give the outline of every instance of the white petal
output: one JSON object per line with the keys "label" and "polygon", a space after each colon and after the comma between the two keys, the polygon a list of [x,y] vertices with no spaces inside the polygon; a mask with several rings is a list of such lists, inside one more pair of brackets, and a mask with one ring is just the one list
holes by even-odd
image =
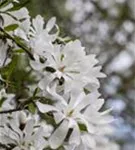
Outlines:
{"label": "white petal", "polygon": [[78,125],[76,125],[75,127],[74,125],[73,131],[71,135],[69,140],[69,144],[73,144],[78,145],[80,144],[80,131]]}
{"label": "white petal", "polygon": [[67,104],[64,98],[58,94],[56,92],[56,84],[50,88],[48,85],[46,89],[47,91],[47,92],[53,96],[55,100],[61,101],[62,104],[66,106],[67,106]]}
{"label": "white petal", "polygon": [[36,61],[30,61],[30,65],[34,70],[38,70],[38,71],[44,68],[44,65]]}
{"label": "white petal", "polygon": [[41,33],[43,31],[44,21],[43,17],[42,17],[39,15],[38,14],[34,20],[33,18],[33,25],[37,33]]}
{"label": "white petal", "polygon": [[69,104],[69,108],[70,108],[74,109],[80,102],[81,104],[81,100],[82,102],[85,95],[84,91],[83,93],[82,91],[81,94],[79,90],[72,90],[71,94],[71,98]]}
{"label": "white petal", "polygon": [[99,119],[98,124],[101,124],[102,125],[111,123],[115,120],[113,116],[108,116],[110,115],[106,116],[102,116],[100,120]]}
{"label": "white petal", "polygon": [[55,112],[59,111],[53,106],[47,104],[39,103],[41,102],[36,102],[36,104],[41,112],[44,113],[46,113],[52,111],[57,111]]}
{"label": "white petal", "polygon": [[58,112],[54,113],[54,119],[56,123],[57,124],[61,122],[65,117],[62,113],[56,113]]}
{"label": "white petal", "polygon": [[96,143],[94,139],[91,135],[87,134],[86,134],[82,137],[83,143],[84,145],[88,147],[93,149],[94,148],[96,147]]}
{"label": "white petal", "polygon": [[31,141],[33,129],[34,127],[34,120],[30,119],[32,120],[28,120],[25,127],[24,131],[25,135],[25,141]]}
{"label": "white petal", "polygon": [[[75,149],[73,150],[88,150],[84,144],[82,142],[79,146],[75,147]],[[91,150],[91,149],[90,148],[90,150]]]}
{"label": "white petal", "polygon": [[83,109],[87,106],[93,104],[97,98],[98,98],[100,94],[96,91],[93,92],[85,96],[83,100],[80,102],[76,108],[78,111],[79,111]]}
{"label": "white petal", "polygon": [[53,79],[50,74],[46,74],[45,78],[41,79],[38,85],[41,90],[46,90],[47,86],[53,81]]}
{"label": "white petal", "polygon": [[95,101],[91,106],[94,110],[95,108],[95,112],[96,111],[100,110],[102,106],[104,103],[104,99],[97,99],[99,100],[95,100]]}
{"label": "white petal", "polygon": [[52,149],[56,149],[57,148],[61,145],[62,145],[63,142],[67,134],[68,130],[68,120],[64,120],[60,125],[54,132],[50,138],[49,141],[50,146]]}
{"label": "white petal", "polygon": [[22,133],[18,126],[17,125],[16,121],[15,120],[11,120],[10,123],[10,125],[13,131],[16,132],[17,132],[21,137]]}
{"label": "white petal", "polygon": [[54,26],[55,25],[56,19],[55,17],[52,17],[48,22],[46,26],[46,29],[49,33],[51,30]]}

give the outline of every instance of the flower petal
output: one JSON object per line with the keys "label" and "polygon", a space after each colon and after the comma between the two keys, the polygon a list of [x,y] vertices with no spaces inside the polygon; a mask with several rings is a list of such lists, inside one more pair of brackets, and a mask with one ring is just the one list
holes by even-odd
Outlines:
{"label": "flower petal", "polygon": [[55,24],[56,20],[55,16],[54,18],[53,16],[48,22],[46,26],[46,29],[49,33],[51,31]]}
{"label": "flower petal", "polygon": [[82,136],[82,139],[83,143],[85,146],[90,148],[91,149],[92,148],[93,150],[96,146],[96,143],[94,139],[91,135],[87,134],[86,134]]}
{"label": "flower petal", "polygon": [[64,120],[60,125],[54,132],[50,138],[49,141],[50,147],[53,149],[57,149],[63,142],[67,134],[68,130],[68,120]]}
{"label": "flower petal", "polygon": [[78,145],[80,144],[80,131],[78,125],[75,125],[73,129],[73,131],[71,135],[69,140],[69,144],[73,144]]}
{"label": "flower petal", "polygon": [[36,104],[41,112],[44,113],[46,113],[52,111],[57,111],[55,112],[59,111],[53,106],[47,104],[43,104],[39,102],[36,102]]}

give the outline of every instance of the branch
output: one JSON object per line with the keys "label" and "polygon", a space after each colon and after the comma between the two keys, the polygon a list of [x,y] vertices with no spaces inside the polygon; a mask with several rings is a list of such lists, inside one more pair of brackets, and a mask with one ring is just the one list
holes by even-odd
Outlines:
{"label": "branch", "polygon": [[21,44],[9,34],[3,29],[0,27],[0,31],[3,32],[6,37],[16,43],[17,45],[18,46],[24,50],[32,60],[35,60],[32,54],[25,46]]}
{"label": "branch", "polygon": [[19,108],[14,109],[8,110],[0,111],[0,114],[13,113],[11,112],[21,111],[23,109]]}
{"label": "branch", "polygon": [[28,104],[32,103],[36,106],[34,102],[34,98],[36,98],[36,99],[41,97],[32,97],[30,98],[26,101],[25,102],[20,104],[17,108],[8,110],[0,111],[0,114],[4,114],[9,113],[20,111],[25,109]]}

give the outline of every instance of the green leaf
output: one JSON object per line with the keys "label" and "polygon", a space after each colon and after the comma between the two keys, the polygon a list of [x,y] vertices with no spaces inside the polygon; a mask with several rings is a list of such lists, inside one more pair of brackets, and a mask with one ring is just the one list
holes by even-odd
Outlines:
{"label": "green leaf", "polygon": [[4,30],[10,32],[8,31],[13,31],[18,28],[18,24],[13,24],[9,25],[5,27],[4,26]]}
{"label": "green leaf", "polygon": [[36,109],[33,103],[30,103],[28,106],[28,110],[32,113],[34,114],[36,110]]}
{"label": "green leaf", "polygon": [[3,0],[0,4],[0,8],[6,7],[7,5],[13,2],[13,0]]}
{"label": "green leaf", "polygon": [[3,99],[0,99],[0,108],[5,100],[5,98],[1,98]]}
{"label": "green leaf", "polygon": [[1,70],[0,69],[0,73],[4,76],[6,80],[10,80],[9,79],[14,69],[16,68],[17,64],[17,56],[14,56],[12,59],[11,63],[6,66],[6,67]]}
{"label": "green leaf", "polygon": [[12,3],[15,5],[11,8],[7,10],[9,11],[15,11],[19,10],[23,7],[26,6],[27,3],[29,3],[29,0],[25,0],[24,2],[18,3]]}
{"label": "green leaf", "polygon": [[15,49],[14,52],[17,53],[25,53],[23,49]]}

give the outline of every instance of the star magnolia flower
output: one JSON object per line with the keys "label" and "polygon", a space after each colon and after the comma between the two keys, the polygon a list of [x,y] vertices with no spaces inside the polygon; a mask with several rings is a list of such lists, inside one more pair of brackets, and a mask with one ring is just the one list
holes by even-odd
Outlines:
{"label": "star magnolia flower", "polygon": [[33,119],[26,120],[24,113],[21,112],[21,114],[16,112],[17,113],[13,113],[12,117],[9,122],[0,128],[1,132],[0,137],[0,142],[4,144],[5,145],[10,146],[8,145],[13,145],[14,148],[11,150],[38,150],[36,149],[41,150],[47,146],[48,146],[46,141],[43,137],[44,132],[42,127],[35,128],[35,124]]}
{"label": "star magnolia flower", "polygon": [[8,58],[8,53],[7,55],[8,47],[7,43],[4,43],[1,39],[0,41],[0,68],[3,67],[8,64],[11,60],[12,59]]}
{"label": "star magnolia flower", "polygon": [[80,124],[82,124],[85,126],[86,126],[87,131],[92,134],[95,134],[96,128],[96,126],[104,125],[105,124],[111,121],[112,121],[112,117],[108,116],[109,115],[105,116],[108,111],[103,112],[99,112],[100,109],[104,103],[104,100],[102,99],[98,99],[99,95],[99,93],[98,92],[94,92],[87,95],[83,92],[80,94],[79,94],[75,91],[76,92],[72,92],[72,93],[67,99],[62,97],[61,98],[56,104],[55,106],[44,104],[37,102],[37,105],[39,109],[42,113],[52,112],[54,116],[55,122],[58,124],[60,124],[51,136],[49,140],[50,146],[55,149],[59,147],[63,142],[70,128],[74,129],[73,130],[72,134],[70,135],[69,142],[70,144],[73,143],[77,145],[81,144],[80,143],[80,132],[81,134],[80,128]]}
{"label": "star magnolia flower", "polygon": [[[35,19],[32,20],[32,26],[30,30],[30,33],[29,33],[32,37],[36,37],[38,40],[38,36],[44,35],[43,37],[48,41],[50,42],[51,41],[55,40],[55,34],[52,34],[52,35],[48,33],[55,27],[56,18],[54,17],[50,19],[47,23],[45,29],[44,26],[45,22],[44,21],[43,17],[42,17],[39,15],[37,15]],[[47,39],[48,38],[50,39]]]}
{"label": "star magnolia flower", "polygon": [[81,149],[86,150],[111,150],[111,149],[115,150],[119,150],[119,147],[108,139],[107,135],[111,135],[112,131],[113,133],[113,127],[108,124],[102,126],[98,126],[94,129],[96,129],[95,134],[92,134],[88,133],[85,131],[81,133],[81,141],[79,145],[75,145],[74,143],[65,145],[64,146],[66,150],[83,150]]}
{"label": "star magnolia flower", "polygon": [[30,18],[29,15],[29,14],[28,10],[24,7],[18,10],[12,11],[9,10],[12,8],[13,8],[13,4],[11,3],[5,7],[0,9],[1,13],[0,14],[2,16],[3,20],[3,24],[0,26],[4,26],[5,27],[13,24],[17,24],[17,25],[21,26],[24,20],[26,20]]}
{"label": "star magnolia flower", "polygon": [[[50,35],[50,31],[56,26],[56,18],[54,17],[50,19],[47,23],[45,29],[44,27],[45,23],[43,17],[42,17],[39,15],[37,15],[36,18],[32,19],[32,21],[29,25],[29,22],[23,22],[24,26],[19,28],[20,29],[16,30],[15,34],[23,39],[26,43],[32,50],[33,55],[34,55],[35,60],[39,60],[39,56],[41,56],[43,57],[46,52],[50,52],[53,46],[52,47],[52,42],[57,38],[58,34],[58,32],[51,34]],[[26,30],[22,29],[25,27],[26,28],[27,26],[27,30],[25,29]]]}
{"label": "star magnolia flower", "polygon": [[[64,87],[65,93],[66,93],[70,91],[75,88],[77,88],[81,89],[85,87],[85,85],[87,89],[91,91],[94,89],[97,89],[99,86],[99,82],[97,78],[105,77],[105,75],[104,74],[100,72],[101,67],[95,67],[98,61],[95,59],[95,55],[86,55],[85,50],[84,52],[84,47],[81,46],[81,42],[79,40],[75,40],[77,41],[67,43],[65,46],[54,46],[53,52],[49,52],[51,53],[50,56],[47,57],[47,60],[45,64],[42,63],[38,61],[39,62],[32,61],[31,64],[32,68],[41,72],[49,71],[51,77],[49,82],[50,82],[57,78],[60,80],[64,79],[63,80]],[[47,85],[46,85],[44,80],[46,80],[46,73],[45,75],[45,79],[41,80],[40,84],[40,88],[45,90]]]}
{"label": "star magnolia flower", "polygon": [[57,35],[58,37],[58,32],[51,34],[50,32],[56,25],[56,19],[57,18],[53,17],[47,22],[45,29],[44,27],[45,23],[43,17],[42,18],[39,14],[37,17],[36,15],[36,18],[32,20],[32,27],[30,29],[30,34],[29,32],[30,38],[30,42],[29,40],[30,46],[32,49],[34,56],[36,60],[39,60],[39,56],[42,57],[47,57],[47,53],[51,51],[52,51],[53,48],[52,43],[55,39],[56,41]]}

